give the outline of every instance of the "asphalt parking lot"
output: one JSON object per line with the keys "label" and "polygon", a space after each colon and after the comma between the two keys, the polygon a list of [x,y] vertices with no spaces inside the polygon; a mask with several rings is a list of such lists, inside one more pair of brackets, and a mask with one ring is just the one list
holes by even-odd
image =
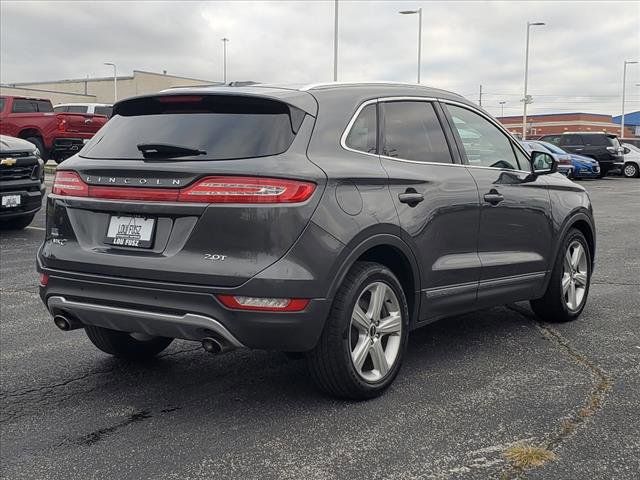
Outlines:
{"label": "asphalt parking lot", "polygon": [[[0,412],[2,477],[9,479],[33,478],[66,479],[203,479],[207,478],[314,479],[459,479],[516,478],[545,479],[636,479],[640,466],[640,180],[610,177],[584,183],[594,204],[598,235],[597,263],[587,307],[578,322],[551,326],[535,322],[525,304],[491,309],[441,321],[411,334],[405,365],[391,389],[381,398],[361,403],[338,401],[319,394],[311,383],[303,360],[292,360],[278,352],[238,351],[213,358],[197,344],[177,341],[156,360],[146,364],[127,364],[95,350],[81,330],[65,333],[55,328],[38,296],[34,256],[43,234],[44,216],[42,211],[28,229],[20,232],[1,232]],[[524,471],[513,466],[504,453],[517,445],[538,445],[556,456],[540,467]]]}

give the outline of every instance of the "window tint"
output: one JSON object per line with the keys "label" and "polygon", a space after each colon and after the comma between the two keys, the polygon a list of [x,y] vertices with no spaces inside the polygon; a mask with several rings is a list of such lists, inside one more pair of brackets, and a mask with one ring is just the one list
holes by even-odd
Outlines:
{"label": "window tint", "polygon": [[88,106],[76,105],[69,105],[66,111],[70,113],[87,113]]}
{"label": "window tint", "polygon": [[191,157],[187,156],[179,158],[199,160],[225,160],[275,155],[285,152],[291,144],[305,117],[305,112],[278,101],[230,95],[205,95],[201,96],[185,96],[184,101],[175,96],[146,97],[122,102],[117,112],[82,150],[82,157],[109,159],[142,159],[143,155],[136,146],[140,144],[164,144],[200,150],[207,153]]}
{"label": "window tint", "polygon": [[53,108],[51,103],[52,102],[48,101],[37,100],[35,102],[37,106],[37,111],[40,112],[50,113],[53,112]]}
{"label": "window tint", "polygon": [[23,99],[14,99],[13,104],[12,113],[33,113],[37,111],[37,107],[35,103],[29,100]]}
{"label": "window tint", "polygon": [[443,131],[432,104],[428,102],[409,101],[383,102],[384,122],[382,153],[386,156],[417,161],[424,161],[442,163],[453,163]]}
{"label": "window tint", "polygon": [[97,115],[103,115],[109,117],[111,117],[113,109],[113,107],[109,106],[96,106],[93,112]]}
{"label": "window tint", "polygon": [[541,145],[542,145],[548,150],[553,153],[560,154],[566,154],[566,152],[559,147],[553,144],[546,142],[536,142]]}
{"label": "window tint", "polygon": [[0,112],[4,110],[5,103],[5,99],[4,98],[0,98]]}
{"label": "window tint", "polygon": [[[509,138],[493,124],[481,116],[467,109],[451,105],[445,106],[451,114],[455,128],[460,136],[469,165],[499,168],[520,169],[521,167],[516,157]],[[526,169],[526,165],[521,166]]]}
{"label": "window tint", "polygon": [[589,134],[587,135],[583,135],[582,138],[585,145],[590,146],[611,146],[612,142],[610,138],[605,135]]}
{"label": "window tint", "polygon": [[562,141],[561,145],[583,145],[583,141],[580,135],[568,134],[562,136]]}
{"label": "window tint", "polygon": [[56,106],[53,108],[54,112],[59,113],[66,112],[68,107],[66,106]]}
{"label": "window tint", "polygon": [[345,142],[348,147],[362,152],[375,153],[377,150],[377,122],[376,105],[373,104],[365,106],[353,124]]}

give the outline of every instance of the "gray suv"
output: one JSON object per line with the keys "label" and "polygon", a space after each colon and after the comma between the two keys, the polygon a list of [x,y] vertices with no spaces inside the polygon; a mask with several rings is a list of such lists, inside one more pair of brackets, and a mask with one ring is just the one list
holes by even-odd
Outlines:
{"label": "gray suv", "polygon": [[176,338],[199,341],[208,352],[217,353],[240,347],[304,353],[316,384],[333,395],[361,399],[378,395],[391,384],[400,369],[410,331],[440,318],[496,305],[530,299],[534,311],[546,321],[561,322],[577,318],[586,304],[596,242],[591,204],[584,189],[555,172],[556,163],[546,152],[533,152],[531,158],[497,121],[461,96],[441,90],[398,84],[325,84],[298,88],[274,86],[182,88],[123,100],[115,105],[113,117],[79,153],[58,168],[47,204],[46,238],[37,255],[41,297],[61,330],[84,328],[90,340],[103,352],[130,359],[155,356]]}

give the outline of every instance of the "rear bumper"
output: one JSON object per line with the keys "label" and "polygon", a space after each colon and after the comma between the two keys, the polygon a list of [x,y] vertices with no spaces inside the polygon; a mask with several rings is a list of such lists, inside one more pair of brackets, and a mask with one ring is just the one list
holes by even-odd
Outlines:
{"label": "rear bumper", "polygon": [[50,154],[57,158],[64,157],[68,157],[76,153],[81,150],[84,144],[84,139],[77,137],[79,138],[58,138],[54,140],[51,149]]}
{"label": "rear bumper", "polygon": [[215,298],[215,293],[235,293],[227,289],[219,289],[145,281],[148,285],[134,287],[118,282],[117,278],[57,271],[39,267],[39,271],[44,271],[50,276],[46,287],[40,287],[40,296],[52,315],[64,314],[84,325],[92,325],[124,331],[192,340],[201,340],[213,333],[222,337],[232,345],[260,349],[291,351],[307,351],[314,347],[321,333],[330,305],[326,299],[312,299],[303,312],[257,312],[229,310]]}

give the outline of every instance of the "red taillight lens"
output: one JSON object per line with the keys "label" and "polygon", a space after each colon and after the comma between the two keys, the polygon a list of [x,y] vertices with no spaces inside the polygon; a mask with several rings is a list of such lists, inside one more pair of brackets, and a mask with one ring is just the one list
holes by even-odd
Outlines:
{"label": "red taillight lens", "polygon": [[87,197],[89,194],[89,187],[80,177],[75,171],[57,171],[55,175],[52,189],[52,193],[59,195],[66,196]]}
{"label": "red taillight lens", "polygon": [[296,312],[304,310],[309,303],[309,299],[270,298],[260,297],[235,296],[231,295],[217,295],[217,297],[224,306],[231,309],[244,310],[281,312]]}
{"label": "red taillight lens", "polygon": [[59,132],[65,132],[67,128],[67,121],[63,118],[58,118],[58,121],[57,128]]}
{"label": "red taillight lens", "polygon": [[40,273],[39,280],[39,285],[43,287],[47,285],[48,283],[49,278],[48,274],[44,273]]}
{"label": "red taillight lens", "polygon": [[138,187],[112,187],[87,185],[75,171],[58,171],[55,176],[52,192],[58,195],[124,200],[157,201],[201,203],[233,203],[237,204],[276,203],[297,203],[305,201],[313,194],[316,184],[309,182],[273,178],[225,176],[207,177],[188,187],[181,189]]}
{"label": "red taillight lens", "polygon": [[307,200],[315,190],[315,184],[308,182],[271,178],[219,176],[204,178],[195,184],[180,191],[179,201],[185,202],[208,203],[298,203]]}

